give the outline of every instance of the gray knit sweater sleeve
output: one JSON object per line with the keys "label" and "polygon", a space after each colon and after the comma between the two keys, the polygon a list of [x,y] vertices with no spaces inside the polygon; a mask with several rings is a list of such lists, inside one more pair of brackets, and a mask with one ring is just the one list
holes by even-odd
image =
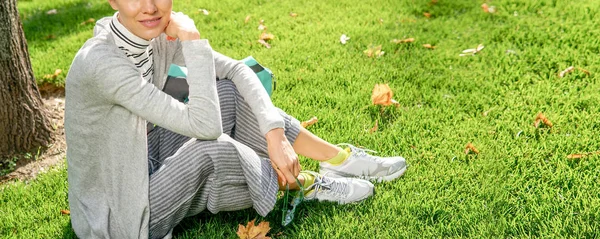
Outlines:
{"label": "gray knit sweater sleeve", "polygon": [[189,102],[184,104],[176,100],[143,79],[137,69],[133,68],[127,58],[114,47],[107,45],[105,49],[97,49],[111,54],[92,54],[103,59],[90,59],[90,62],[102,61],[104,63],[94,66],[94,79],[103,79],[96,82],[98,93],[108,101],[122,106],[137,115],[149,121],[180,134],[201,139],[215,139],[222,134],[219,103],[216,89],[215,74],[215,68],[213,58],[213,52],[207,40],[182,41],[182,50],[185,61],[188,68]]}
{"label": "gray knit sweater sleeve", "polygon": [[[243,62],[230,58],[213,50],[213,55],[217,79],[225,79],[233,81],[241,95],[249,105],[252,111],[257,118],[260,131],[264,135],[273,128],[284,128],[284,120],[277,110],[256,74],[247,66]],[[173,59],[173,63],[184,66],[188,66],[183,57],[185,54],[180,54],[178,49]],[[185,48],[180,50],[185,52]]]}

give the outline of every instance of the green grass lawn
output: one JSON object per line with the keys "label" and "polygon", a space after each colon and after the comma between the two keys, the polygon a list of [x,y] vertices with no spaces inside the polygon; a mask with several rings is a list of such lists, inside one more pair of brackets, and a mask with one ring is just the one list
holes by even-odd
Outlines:
{"label": "green grass lawn", "polygon": [[[377,184],[375,196],[358,204],[343,206],[327,203],[308,202],[301,205],[293,224],[285,228],[280,226],[281,214],[279,205],[264,219],[250,209],[238,212],[206,213],[185,220],[175,231],[176,238],[235,238],[238,226],[256,218],[271,222],[271,236],[279,238],[344,238],[519,237],[600,238],[600,156],[593,155],[579,159],[567,159],[568,154],[600,151],[600,84],[598,76],[600,72],[600,5],[594,0],[565,1],[551,0],[496,0],[487,2],[497,10],[493,15],[481,9],[482,0],[439,0],[435,5],[429,0],[332,1],[175,0],[174,9],[189,14],[215,50],[239,59],[252,55],[276,74],[278,86],[272,97],[275,104],[301,120],[317,116],[320,122],[308,128],[330,142],[346,142],[377,150],[383,155],[403,155],[411,166],[406,174],[394,182]],[[19,7],[29,45],[35,75],[38,80],[62,84],[74,55],[87,38],[92,36],[93,24],[81,25],[85,20],[111,15],[113,11],[105,0],[19,0]],[[61,166],[31,182],[11,184],[0,188],[0,235],[9,238],[72,238],[68,215],[61,215],[60,209],[68,209],[66,167]],[[382,109],[370,103],[371,91],[376,83],[388,83],[401,106]],[[269,50],[256,42],[261,32],[257,28],[261,19],[275,37]],[[534,117],[542,111],[555,126],[550,129],[533,127]],[[370,45],[381,45],[385,55],[370,59],[363,52]],[[461,51],[482,44],[486,47],[474,56],[459,57]],[[303,169],[318,170],[317,162],[302,157]],[[465,155],[464,148],[471,141],[481,153]],[[65,70],[56,79],[43,80],[43,75],[53,73],[56,68]],[[571,65],[588,71],[576,70],[560,78],[557,74]],[[416,38],[414,43],[394,44],[391,39]],[[352,38],[344,46],[338,41],[342,33]],[[434,44],[435,50],[425,49],[422,44]],[[377,120],[378,132],[369,132]],[[50,9],[57,9],[58,14],[46,15]],[[198,9],[206,9],[211,13],[205,16]]]}

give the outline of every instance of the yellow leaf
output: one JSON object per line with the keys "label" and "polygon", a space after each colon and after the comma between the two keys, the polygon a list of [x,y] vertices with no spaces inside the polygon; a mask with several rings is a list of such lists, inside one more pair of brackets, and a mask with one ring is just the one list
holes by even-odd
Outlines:
{"label": "yellow leaf", "polygon": [[394,39],[390,42],[397,44],[404,43],[411,43],[415,41],[415,39],[413,38],[407,38],[405,39]]}
{"label": "yellow leaf", "polygon": [[432,46],[431,44],[423,44],[423,47],[430,49],[433,49],[431,50],[435,49],[436,46]]}
{"label": "yellow leaf", "polygon": [[268,41],[274,39],[274,35],[270,33],[262,32],[259,38],[260,39],[266,41]]}
{"label": "yellow leaf", "polygon": [[269,222],[264,221],[255,226],[255,219],[251,220],[253,221],[248,222],[247,226],[245,228],[243,225],[239,224],[237,234],[240,239],[269,239],[271,238],[266,236],[270,229]]}
{"label": "yellow leaf", "polygon": [[299,15],[297,13],[291,12],[288,14],[292,17],[296,17]]}
{"label": "yellow leaf", "polygon": [[313,116],[312,118],[306,121],[301,122],[301,126],[305,128],[314,124],[318,122],[318,120],[316,116]]}
{"label": "yellow leaf", "polygon": [[80,25],[87,25],[85,24],[95,23],[96,20],[93,18],[89,18],[89,19],[81,23]]}
{"label": "yellow leaf", "polygon": [[427,12],[424,12],[423,14],[426,18],[430,18],[431,16],[431,14]]}
{"label": "yellow leaf", "polygon": [[372,103],[375,105],[381,105],[388,106],[392,104],[393,102],[393,93],[388,85],[389,84],[376,84],[372,92],[372,97],[371,95]]}
{"label": "yellow leaf", "polygon": [[247,15],[244,21],[245,24],[248,23],[251,18],[251,15]]}
{"label": "yellow leaf", "polygon": [[382,51],[382,45],[375,46],[371,45],[370,45],[368,49],[364,51],[363,52],[370,58],[376,57],[380,57],[384,55],[384,53],[386,52]]}

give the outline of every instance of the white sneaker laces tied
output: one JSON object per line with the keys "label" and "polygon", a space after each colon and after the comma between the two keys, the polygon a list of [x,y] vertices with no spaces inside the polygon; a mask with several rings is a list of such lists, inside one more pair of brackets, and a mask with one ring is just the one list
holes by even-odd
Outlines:
{"label": "white sneaker laces tied", "polygon": [[348,184],[347,184],[330,179],[324,176],[328,173],[324,175],[316,175],[314,183],[305,190],[306,191],[314,190],[315,195],[318,193],[333,194],[331,195],[337,196],[346,197],[349,191]]}

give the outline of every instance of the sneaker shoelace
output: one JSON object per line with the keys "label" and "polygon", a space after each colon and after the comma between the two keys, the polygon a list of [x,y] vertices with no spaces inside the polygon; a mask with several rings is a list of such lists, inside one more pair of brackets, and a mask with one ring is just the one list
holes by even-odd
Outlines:
{"label": "sneaker shoelace", "polygon": [[371,155],[371,154],[368,153],[377,154],[377,152],[373,150],[362,148],[357,147],[353,145],[345,143],[341,143],[337,145],[340,146],[346,146],[350,148],[351,150],[351,154],[357,154],[355,155],[361,156],[369,160],[373,161],[377,163],[380,163],[380,157]]}
{"label": "sneaker shoelace", "polygon": [[343,183],[336,180],[332,180],[324,175],[316,175],[314,183],[305,189],[306,192],[314,189],[315,197],[317,193],[323,193],[341,197],[347,197],[349,190],[348,184]]}

